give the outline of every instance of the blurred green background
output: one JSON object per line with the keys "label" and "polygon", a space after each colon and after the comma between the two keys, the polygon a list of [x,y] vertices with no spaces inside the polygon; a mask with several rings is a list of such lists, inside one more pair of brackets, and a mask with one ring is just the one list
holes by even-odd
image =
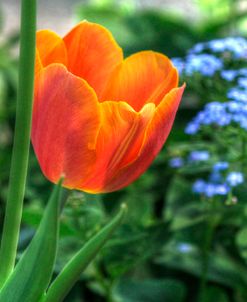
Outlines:
{"label": "blurred green background", "polygon": [[[206,164],[188,168],[179,172],[169,167],[169,161],[174,155],[189,151],[199,145],[201,149],[214,142],[195,138],[193,146],[184,131],[185,126],[211,97],[214,88],[198,78],[198,85],[192,85],[189,79],[183,78],[187,83],[187,89],[172,131],[162,151],[147,172],[134,183],[125,189],[114,193],[97,196],[90,195],[79,192],[67,192],[68,200],[62,216],[61,237],[56,269],[56,273],[60,271],[64,264],[86,240],[100,229],[116,211],[122,202],[127,202],[129,209],[128,217],[97,258],[82,276],[65,301],[72,302],[86,301],[95,302],[227,302],[247,302],[247,218],[246,187],[241,190],[238,204],[228,207],[222,203],[212,207],[212,203],[194,194],[191,189],[193,178],[209,171]],[[98,0],[82,2],[78,1],[39,1],[39,28],[48,27],[63,34],[70,28],[71,24],[84,19],[102,24],[110,30],[123,49],[126,56],[141,50],[150,49],[161,52],[170,57],[185,57],[187,53],[196,43],[224,37],[240,35],[247,37],[247,1],[225,0],[178,1],[126,1]],[[2,226],[8,181],[13,134],[16,96],[18,57],[18,1],[5,1],[0,3],[0,165],[0,222]],[[42,175],[32,150],[31,153],[19,250],[20,254],[30,240],[40,220],[52,186]]]}

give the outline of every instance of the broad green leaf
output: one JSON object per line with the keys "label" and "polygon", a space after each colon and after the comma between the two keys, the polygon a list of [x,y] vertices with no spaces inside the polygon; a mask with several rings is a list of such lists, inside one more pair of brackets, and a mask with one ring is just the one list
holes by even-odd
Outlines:
{"label": "broad green leaf", "polygon": [[224,290],[217,287],[213,286],[208,288],[207,289],[204,302],[210,302],[214,301],[221,302],[229,302],[229,300],[227,296],[226,292],[222,291]]}
{"label": "broad green leaf", "polygon": [[[186,206],[191,204],[191,202],[194,198],[191,188],[191,182],[189,182],[180,176],[175,176],[177,177],[174,177],[170,184],[166,197],[167,201],[166,207],[164,209],[164,218],[169,221],[175,219],[177,214],[177,211],[180,211],[182,207]],[[198,211],[202,210],[201,209],[200,202],[198,202]],[[183,203],[181,203],[181,200],[183,200]]]}
{"label": "broad green leaf", "polygon": [[0,293],[0,302],[38,302],[45,291],[50,281],[52,274],[57,248],[59,221],[60,203],[61,181],[60,184],[56,186],[51,196],[39,227],[27,250],[24,253],[10,277],[5,284]]}
{"label": "broad green leaf", "polygon": [[186,293],[186,289],[183,283],[177,280],[173,279],[159,279],[141,280],[137,280],[121,279],[114,288],[113,291],[113,297],[114,301],[119,302],[180,302],[184,301]]}
{"label": "broad green leaf", "polygon": [[170,235],[169,226],[167,223],[157,223],[147,227],[135,227],[132,225],[125,225],[120,228],[117,233],[115,238],[109,242],[103,252],[103,260],[108,273],[114,278],[118,277],[122,275],[126,272],[138,265],[142,264],[146,260],[150,259],[166,244],[168,239]]}
{"label": "broad green leaf", "polygon": [[[208,280],[236,289],[241,288],[245,288],[247,283],[247,271],[245,267],[240,263],[233,259],[223,251],[219,250],[220,251],[211,252],[209,256],[208,267]],[[157,262],[171,268],[180,270],[181,271],[185,271],[200,278],[203,270],[202,261],[202,255],[198,247],[192,244],[184,242],[173,241],[168,244],[164,249],[162,254],[157,260]]]}
{"label": "broad green leaf", "polygon": [[83,271],[87,266],[95,257],[99,251],[110,237],[115,230],[120,224],[125,215],[127,208],[125,204],[123,204],[120,211],[117,216],[98,233],[89,240],[78,252],[69,262],[58,276],[51,285],[47,293],[44,297],[42,301],[47,302],[61,302],[73,286],[80,276]]}
{"label": "broad green leaf", "polygon": [[238,247],[240,254],[247,263],[247,227],[246,227],[242,229],[238,232],[238,233],[236,237],[236,243]]}
{"label": "broad green leaf", "polygon": [[198,202],[196,203],[191,203],[185,206],[181,206],[177,211],[176,215],[173,215],[173,217],[171,223],[171,230],[174,231],[180,230],[189,227],[196,225],[204,221],[205,219],[206,214],[206,210],[203,204]]}
{"label": "broad green leaf", "polygon": [[[31,227],[38,228],[39,225],[43,215],[43,210],[41,206],[37,207],[37,205],[31,205],[33,204],[26,206],[23,210],[22,221],[24,224]],[[67,223],[66,219],[62,219],[61,217],[60,226],[60,236],[71,236],[76,235],[76,233],[74,229]]]}

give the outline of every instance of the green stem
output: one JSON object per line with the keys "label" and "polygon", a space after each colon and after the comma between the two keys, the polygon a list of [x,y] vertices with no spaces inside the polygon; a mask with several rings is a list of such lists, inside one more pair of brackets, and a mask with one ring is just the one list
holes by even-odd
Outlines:
{"label": "green stem", "polygon": [[20,51],[19,70],[19,80],[17,101],[15,129],[14,142],[11,165],[8,195],[7,198],[6,209],[0,253],[0,287],[3,285],[13,270],[15,262],[21,219],[26,179],[29,153],[31,124],[34,77],[35,43],[36,19],[36,0],[22,0],[21,15]]}
{"label": "green stem", "polygon": [[245,171],[246,163],[246,158],[245,160],[246,152],[246,139],[245,134],[246,133],[242,134],[241,145],[242,143],[242,149],[241,151],[242,155],[241,153],[242,166],[243,172]]}
{"label": "green stem", "polygon": [[214,225],[209,223],[206,229],[206,232],[205,236],[203,249],[202,254],[202,272],[200,284],[199,289],[199,297],[201,297],[197,300],[200,302],[204,302],[206,297],[207,278],[208,272],[209,256],[212,240],[213,239]]}
{"label": "green stem", "polygon": [[219,222],[220,218],[220,216],[214,212],[216,209],[216,205],[214,200],[210,206],[210,213],[213,213],[213,215],[208,215],[208,213],[206,213],[206,218],[207,224],[205,232],[204,243],[202,249],[202,272],[200,284],[199,289],[199,296],[198,301],[200,302],[204,302],[206,299],[207,281],[208,273],[209,259],[211,247],[214,235],[215,228],[216,228]]}

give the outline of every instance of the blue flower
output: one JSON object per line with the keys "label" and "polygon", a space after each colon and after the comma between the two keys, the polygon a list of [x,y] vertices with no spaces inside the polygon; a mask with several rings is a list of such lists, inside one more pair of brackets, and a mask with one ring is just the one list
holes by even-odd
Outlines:
{"label": "blue flower", "polygon": [[241,102],[235,101],[230,101],[226,103],[226,106],[229,112],[232,113],[241,113],[241,112],[243,109],[243,104]]}
{"label": "blue flower", "polygon": [[175,157],[171,159],[170,159],[169,163],[170,167],[175,168],[179,168],[183,166],[184,164],[184,162],[182,158],[180,157]]}
{"label": "blue flower", "polygon": [[226,113],[221,116],[219,118],[217,122],[215,121],[219,126],[226,126],[230,124],[232,119],[231,115],[227,113]]}
{"label": "blue flower", "polygon": [[222,126],[230,123],[229,116],[226,110],[226,107],[224,103],[216,102],[210,102],[212,103],[208,103],[205,107],[204,114],[207,119],[206,118],[206,123],[203,120],[202,123],[205,124],[209,124],[215,123]]}
{"label": "blue flower", "polygon": [[215,195],[227,195],[229,193],[230,189],[228,185],[224,183],[225,184],[219,184],[215,186]]}
{"label": "blue flower", "polygon": [[192,188],[193,192],[196,193],[201,194],[205,192],[206,182],[204,180],[200,179],[199,179],[195,181]]}
{"label": "blue flower", "polygon": [[216,39],[208,42],[208,46],[212,51],[217,52],[222,52],[228,49],[227,48],[227,47],[225,39]]}
{"label": "blue flower", "polygon": [[216,192],[216,185],[211,183],[207,183],[205,186],[204,192],[203,193],[208,197],[214,197],[212,196],[217,195]]}
{"label": "blue flower", "polygon": [[192,151],[189,155],[188,159],[190,160],[188,161],[206,161],[208,160],[210,156],[208,151]]}
{"label": "blue flower", "polygon": [[226,179],[227,183],[232,187],[234,187],[238,185],[243,183],[244,179],[244,177],[242,173],[240,172],[231,172],[227,175]]}
{"label": "blue flower", "polygon": [[223,175],[222,177],[221,171],[227,170],[229,167],[229,163],[227,162],[221,161],[223,162],[218,162],[213,165],[211,174],[210,174],[209,178],[210,182],[212,182],[216,184],[221,184],[223,180]]}
{"label": "blue flower", "polygon": [[[193,135],[197,133],[203,125],[209,125],[213,124],[221,126],[225,126],[229,125],[232,121],[232,116],[231,112],[227,110],[228,108],[228,103],[212,102],[206,105],[202,111],[198,113],[196,117],[189,123],[185,129],[185,133],[188,134]],[[232,106],[233,108],[233,103]]]}
{"label": "blue flower", "polygon": [[[247,116],[242,114],[241,113],[238,117],[238,122],[239,126],[245,130],[247,130]],[[237,116],[234,118],[237,119]]]}
{"label": "blue flower", "polygon": [[247,89],[243,89],[245,90],[238,88],[240,87],[234,87],[230,89],[229,89],[227,93],[227,97],[232,100],[247,102]]}
{"label": "blue flower", "polygon": [[243,59],[247,57],[247,41],[245,38],[241,37],[226,37],[228,38],[219,39],[215,39],[207,42],[201,43],[196,44],[194,47],[193,46],[189,52],[189,53],[196,54],[201,53],[204,51],[210,51],[219,54],[226,52],[230,52],[233,56],[235,58],[239,59]]}
{"label": "blue flower", "polygon": [[[221,70],[221,77],[227,81],[233,81],[237,75],[241,75],[240,70],[222,70],[224,66],[223,61],[225,57],[225,51],[231,54],[233,58],[238,59],[247,59],[247,39],[240,37],[228,37],[223,39],[217,39],[206,42],[200,43],[195,44],[189,51],[185,61],[180,58],[173,58],[172,60],[174,64],[178,69],[180,73],[184,72],[186,76],[190,76],[195,73],[199,73],[205,76],[213,76],[216,72]],[[241,68],[242,75],[247,76],[247,68]],[[221,58],[217,57],[219,54],[223,54]]]}
{"label": "blue flower", "polygon": [[208,42],[208,46],[211,51],[218,53],[226,52],[227,51],[231,52],[234,57],[238,59],[246,58],[247,56],[247,41],[245,38],[241,37],[226,37],[228,38],[220,39],[216,39]]}
{"label": "blue flower", "polygon": [[192,246],[190,244],[186,243],[179,243],[178,248],[178,250],[182,253],[186,253],[191,252],[192,248]]}
{"label": "blue flower", "polygon": [[222,60],[218,58],[213,55],[207,54],[199,54],[197,55],[193,54],[189,54],[186,59],[185,70],[185,74],[187,75],[191,75],[196,72],[198,72],[205,76],[212,76],[216,73],[215,72],[223,68],[223,64]]}
{"label": "blue flower", "polygon": [[223,162],[216,162],[218,163],[214,164],[213,169],[213,171],[220,171],[225,170],[229,168],[229,163],[227,162],[221,161]]}
{"label": "blue flower", "polygon": [[192,189],[194,193],[200,194],[204,194],[205,196],[210,198],[217,195],[219,196],[223,196],[228,194],[230,190],[230,187],[225,183],[217,184],[209,182],[205,182],[205,181],[201,179],[197,179],[193,185]]}
{"label": "blue flower", "polygon": [[233,81],[237,75],[238,74],[236,70],[222,70],[221,72],[221,76],[224,80],[229,81]]}
{"label": "blue flower", "polygon": [[247,76],[247,68],[242,68],[238,70],[238,74],[242,76]]}
{"label": "blue flower", "polygon": [[193,135],[197,133],[200,127],[200,124],[198,122],[194,121],[193,121],[189,123],[185,129],[185,133],[191,135]]}
{"label": "blue flower", "polygon": [[192,47],[189,51],[191,54],[196,53],[201,53],[205,48],[205,43],[198,43],[194,45],[193,48]]}
{"label": "blue flower", "polygon": [[247,89],[247,77],[242,77],[238,79],[238,84],[239,86],[244,88]]}
{"label": "blue flower", "polygon": [[210,182],[217,183],[221,183],[222,181],[222,176],[219,170],[213,170],[209,177]]}

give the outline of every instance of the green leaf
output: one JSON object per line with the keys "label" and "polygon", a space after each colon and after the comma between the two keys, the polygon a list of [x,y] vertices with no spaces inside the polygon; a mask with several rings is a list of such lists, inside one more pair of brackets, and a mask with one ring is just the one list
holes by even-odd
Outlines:
{"label": "green leaf", "polygon": [[61,302],[73,286],[75,282],[79,279],[80,275],[87,266],[95,257],[99,251],[122,221],[122,220],[125,215],[127,208],[125,204],[123,204],[120,211],[117,216],[98,233],[87,242],[69,262],[55,280],[50,287],[46,295],[42,301],[47,302]]}
{"label": "green leaf", "polygon": [[50,198],[41,223],[35,235],[26,251],[24,253],[10,277],[5,284],[0,293],[0,302],[37,302],[44,293],[49,283],[51,278],[56,255],[57,247],[59,223],[60,202],[61,182],[55,188]]}
{"label": "green leaf", "polygon": [[206,212],[205,206],[202,204],[194,202],[194,203],[189,204],[184,206],[182,206],[177,210],[177,214],[173,216],[173,218],[171,222],[171,230],[174,231],[180,230],[186,228],[196,225],[197,225],[205,220]]}
{"label": "green leaf", "polygon": [[177,280],[171,279],[162,279],[138,280],[121,279],[117,284],[113,290],[113,300],[117,302],[177,302],[181,302],[185,300],[186,289],[183,283]]}
{"label": "green leaf", "polygon": [[[245,267],[239,262],[232,258],[223,250],[219,249],[219,250],[211,252],[209,255],[208,266],[208,280],[215,282],[228,287],[238,289],[246,287],[247,281],[247,271]],[[187,242],[181,242],[174,240],[169,243],[164,249],[162,255],[156,260],[160,265],[164,265],[168,267],[182,271],[188,272],[190,274],[200,277],[202,273],[203,268],[202,263],[202,255],[199,248],[195,245],[191,244]]]}
{"label": "green leaf", "polygon": [[126,272],[138,265],[143,265],[144,261],[153,257],[166,243],[170,237],[169,224],[165,223],[156,223],[147,227],[137,227],[133,225],[125,225],[120,228],[117,233],[115,238],[110,241],[107,245],[102,254],[107,272],[113,277],[111,278],[116,278],[122,275]]}
{"label": "green leaf", "polygon": [[[34,203],[27,206],[23,209],[22,221],[25,225],[30,226],[36,229],[39,225],[43,215],[43,210],[41,206],[42,205],[38,206]],[[60,235],[61,237],[66,236],[75,236],[76,234],[75,230],[72,228],[62,216],[60,220]],[[65,208],[63,211],[64,212]]]}
{"label": "green leaf", "polygon": [[204,301],[207,302],[217,301],[218,302],[229,302],[229,300],[225,291],[222,291],[224,290],[220,288],[215,286],[210,286],[212,287],[207,288],[206,296]]}
{"label": "green leaf", "polygon": [[247,227],[242,228],[237,234],[236,241],[237,246],[239,250],[240,254],[245,261],[246,263],[247,261]]}

